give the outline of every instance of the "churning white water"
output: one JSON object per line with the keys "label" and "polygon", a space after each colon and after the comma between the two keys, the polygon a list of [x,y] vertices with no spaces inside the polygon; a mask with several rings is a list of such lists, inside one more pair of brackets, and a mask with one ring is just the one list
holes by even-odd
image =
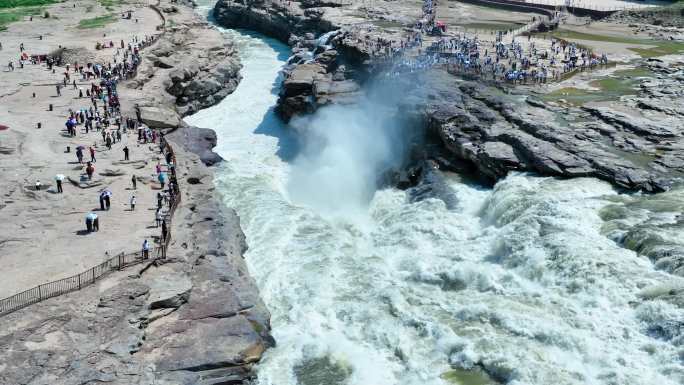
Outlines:
{"label": "churning white water", "polygon": [[[453,176],[446,181],[458,204],[451,210],[437,197],[411,203],[406,192],[388,188],[366,194],[369,175],[359,171],[355,163],[377,166],[371,143],[383,144],[383,136],[370,143],[367,138],[377,134],[375,121],[357,110],[333,109],[297,123],[299,131],[286,127],[273,115],[280,70],[290,50],[274,40],[234,31],[225,31],[237,41],[243,64],[243,80],[236,92],[219,104],[188,119],[191,124],[216,129],[219,139],[217,150],[226,161],[217,172],[216,183],[227,205],[238,210],[249,246],[246,258],[272,316],[273,333],[278,345],[269,351],[258,368],[259,385],[290,385],[490,384],[495,381],[518,385],[650,384],[677,385],[684,383],[682,322],[684,311],[665,300],[645,300],[637,294],[659,285],[684,285],[682,279],[655,269],[649,260],[621,247],[604,234],[601,210],[608,205],[622,205],[623,198],[607,184],[593,179],[559,180],[512,174],[492,189],[480,187]],[[326,137],[325,124],[331,119],[343,120],[350,128]],[[324,137],[312,144],[300,137],[309,133]],[[391,156],[394,148],[382,145]]]}

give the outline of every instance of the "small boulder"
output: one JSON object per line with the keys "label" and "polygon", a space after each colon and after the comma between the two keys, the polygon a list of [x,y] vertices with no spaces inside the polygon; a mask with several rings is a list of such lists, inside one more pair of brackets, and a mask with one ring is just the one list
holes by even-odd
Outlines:
{"label": "small boulder", "polygon": [[158,107],[149,106],[145,107],[140,107],[140,113],[142,121],[151,128],[177,128],[180,124],[180,119],[176,111],[170,109],[165,107]]}

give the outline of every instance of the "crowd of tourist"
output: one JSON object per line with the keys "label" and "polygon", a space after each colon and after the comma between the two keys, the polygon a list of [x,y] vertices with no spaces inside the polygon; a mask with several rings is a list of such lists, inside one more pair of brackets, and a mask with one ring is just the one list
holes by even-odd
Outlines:
{"label": "crowd of tourist", "polygon": [[[608,63],[608,58],[605,54],[598,56],[588,49],[561,39],[551,39],[550,48],[546,42],[542,44],[530,35],[517,37],[513,34],[501,31],[495,34],[493,41],[481,40],[478,35],[459,32],[446,33],[446,26],[435,20],[437,0],[424,0],[422,8],[423,14],[412,30],[400,40],[379,37],[371,38],[369,33],[359,33],[356,41],[368,51],[375,66],[384,68],[388,76],[393,77],[406,73],[420,71],[438,65],[445,66],[451,73],[476,76],[483,79],[516,84],[541,84],[551,81],[560,81],[566,73],[591,68]],[[556,23],[560,18],[560,13],[556,12],[551,21]],[[428,39],[428,35],[432,35],[430,44],[424,47],[424,42]],[[533,22],[539,22],[540,18],[534,17]]]}
{"label": "crowd of tourist", "polygon": [[513,38],[510,43],[505,43],[501,40],[490,42],[481,42],[475,37],[460,34],[453,37],[441,39],[433,44],[428,50],[435,58],[435,63],[445,63],[451,72],[471,74],[487,79],[517,83],[527,83],[540,84],[552,80],[558,81],[562,79],[563,74],[579,69],[591,68],[609,63],[606,55],[597,56],[589,50],[563,40],[552,39],[550,48],[538,49],[536,42],[529,39],[521,41]]}
{"label": "crowd of tourist", "polygon": [[[76,160],[83,170],[79,180],[73,183],[85,184],[92,183],[95,171],[97,141],[89,135],[101,136],[102,151],[112,151],[115,143],[121,143],[124,161],[129,161],[130,157],[129,138],[135,138],[139,144],[155,143],[159,145],[160,154],[165,161],[164,166],[160,162],[155,166],[156,178],[159,183],[160,188],[157,194],[157,206],[152,220],[156,227],[161,227],[160,244],[163,245],[168,235],[167,219],[180,191],[176,180],[173,153],[163,134],[144,125],[138,107],[136,117],[122,115],[117,87],[120,82],[134,77],[141,62],[140,50],[156,41],[154,36],[146,36],[140,40],[136,36],[126,45],[122,39],[116,48],[112,42],[99,45],[98,50],[109,46],[116,50],[111,61],[106,63],[64,63],[62,46],[52,55],[29,55],[22,42],[18,61],[19,67],[23,69],[25,64],[44,65],[54,74],[58,69],[63,72],[62,80],[55,85],[56,97],[61,97],[64,89],[72,85],[78,100],[83,99],[85,105],[77,109],[70,108],[64,127],[64,135],[96,144],[86,146],[81,144],[74,149]],[[85,214],[85,233],[98,232],[103,224],[100,218],[110,210],[113,193],[106,187],[98,193],[100,213],[90,211]],[[129,199],[130,211],[134,210],[136,202],[137,176],[132,174],[131,180],[133,193]],[[64,175],[58,173],[55,177],[56,186],[55,193],[64,194]],[[141,252],[144,257],[149,256],[150,242],[145,238]],[[40,181],[36,183],[36,189],[40,190],[43,186]],[[14,62],[9,62],[8,68],[14,71]],[[89,85],[84,89],[80,87],[84,83]]]}

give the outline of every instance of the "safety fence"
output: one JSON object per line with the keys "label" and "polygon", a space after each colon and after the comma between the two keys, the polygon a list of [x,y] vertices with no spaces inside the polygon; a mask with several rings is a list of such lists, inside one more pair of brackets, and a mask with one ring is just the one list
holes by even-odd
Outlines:
{"label": "safety fence", "polygon": [[152,248],[146,257],[144,251],[129,253],[120,253],[89,269],[79,274],[37,286],[4,299],[0,299],[0,317],[41,301],[78,290],[96,282],[114,271],[119,271],[125,268],[145,262],[153,262],[160,259],[165,259],[167,255],[167,250],[171,240],[171,224],[173,215],[179,204],[181,199],[175,172],[176,158],[172,147],[167,142],[165,148],[171,155],[172,162],[170,184],[170,189],[174,189],[169,204],[169,208],[165,216],[167,232],[162,234],[159,241],[159,246]]}
{"label": "safety fence", "polygon": [[[144,251],[118,254],[91,268],[79,274],[37,286],[22,292],[0,300],[0,317],[31,305],[51,298],[79,290],[98,281],[114,271],[119,271],[125,268],[145,262],[153,262],[160,259],[165,259],[167,255],[167,250],[171,240],[171,227],[173,215],[181,200],[181,196],[176,176],[176,157],[172,147],[166,142],[164,147],[166,151],[170,153],[173,167],[171,167],[170,189],[174,190],[169,202],[169,208],[165,216],[166,226],[167,231],[160,236],[159,246],[152,248],[147,256]],[[166,19],[159,7],[159,0],[156,5],[149,5],[153,10],[158,13],[163,23],[156,28],[164,31],[166,24]],[[140,44],[140,49],[145,48],[155,43],[162,34],[157,34]],[[133,73],[126,78],[133,78],[137,73],[137,65]]]}
{"label": "safety fence", "polygon": [[174,189],[169,202],[169,208],[165,216],[167,232],[162,234],[159,240],[159,246],[152,248],[146,257],[144,251],[129,253],[120,253],[89,269],[79,274],[37,286],[4,299],[0,299],[0,317],[41,301],[81,289],[103,278],[114,271],[119,271],[125,268],[145,262],[153,262],[157,260],[166,258],[168,247],[171,241],[171,227],[173,215],[181,200],[181,196],[175,172],[176,158],[172,147],[166,142],[166,150],[171,154],[170,158],[172,162],[170,184],[170,189]]}
{"label": "safety fence", "polygon": [[[30,289],[7,298],[0,300],[0,316],[10,313],[36,303],[64,294],[78,290],[93,283],[114,271],[121,270],[126,267],[141,263],[145,260],[141,252],[125,254],[123,252],[115,256],[106,260],[102,263],[74,276],[39,285]],[[158,247],[154,249],[158,256],[162,247]]]}

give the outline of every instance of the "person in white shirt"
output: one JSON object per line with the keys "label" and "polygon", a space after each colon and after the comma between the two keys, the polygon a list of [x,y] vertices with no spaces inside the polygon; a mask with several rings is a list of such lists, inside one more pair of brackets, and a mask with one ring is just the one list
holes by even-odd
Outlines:
{"label": "person in white shirt", "polygon": [[149,257],[149,250],[150,246],[148,241],[149,240],[145,239],[142,245],[142,249],[143,259],[148,259]]}

